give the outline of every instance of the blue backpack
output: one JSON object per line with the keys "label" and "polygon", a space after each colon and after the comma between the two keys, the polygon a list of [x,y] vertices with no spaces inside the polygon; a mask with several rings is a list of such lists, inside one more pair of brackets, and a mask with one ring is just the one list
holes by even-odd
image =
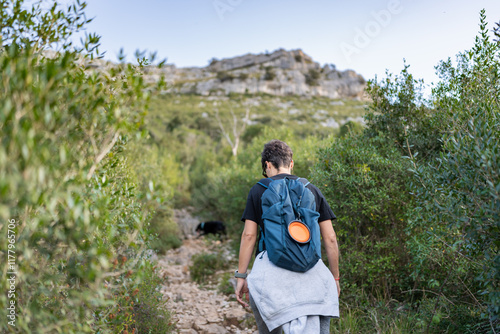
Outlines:
{"label": "blue backpack", "polygon": [[[278,180],[264,179],[257,183],[266,188],[261,198],[263,215],[262,219],[263,223],[259,245],[259,252],[263,250],[264,244],[269,258],[276,266],[297,272],[305,272],[314,266],[321,257],[321,248],[320,233],[318,221],[319,214],[316,210],[315,197],[311,191],[305,187],[310,183],[304,179],[292,179],[286,178]],[[297,221],[302,222],[309,229],[310,237],[307,241],[298,242],[289,234],[289,225]]]}

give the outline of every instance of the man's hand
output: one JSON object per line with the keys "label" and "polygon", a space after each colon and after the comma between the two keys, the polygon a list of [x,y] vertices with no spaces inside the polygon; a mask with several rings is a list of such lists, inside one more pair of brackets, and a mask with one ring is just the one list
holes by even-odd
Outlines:
{"label": "man's hand", "polygon": [[339,297],[340,295],[341,290],[340,286],[340,282],[339,280],[335,280],[338,294]]}
{"label": "man's hand", "polygon": [[[241,278],[237,278],[237,283],[236,290],[235,292],[237,301],[242,305],[242,306],[247,307],[249,306],[247,302],[249,302],[249,292],[247,283],[246,279]],[[246,303],[243,299],[243,298],[246,294]]]}

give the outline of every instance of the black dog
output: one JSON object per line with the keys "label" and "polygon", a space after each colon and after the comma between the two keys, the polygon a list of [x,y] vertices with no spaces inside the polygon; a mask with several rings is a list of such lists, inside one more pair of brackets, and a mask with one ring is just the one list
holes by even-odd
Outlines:
{"label": "black dog", "polygon": [[208,222],[203,222],[198,225],[195,231],[199,236],[204,235],[210,234],[219,235],[219,237],[226,234],[226,228],[224,223],[220,221],[206,221]]}

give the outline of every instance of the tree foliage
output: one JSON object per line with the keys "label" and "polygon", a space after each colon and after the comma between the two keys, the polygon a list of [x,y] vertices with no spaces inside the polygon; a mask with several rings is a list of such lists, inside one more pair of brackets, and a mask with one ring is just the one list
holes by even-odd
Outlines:
{"label": "tree foliage", "polygon": [[302,177],[309,177],[309,168],[313,165],[316,158],[315,151],[319,141],[313,137],[299,138],[291,130],[284,127],[274,129],[266,127],[263,132],[254,138],[241,153],[231,159],[226,165],[214,169],[205,174],[204,183],[193,191],[193,203],[196,207],[206,218],[224,220],[228,223],[230,231],[236,235],[241,232],[243,225],[240,221],[245,206],[247,194],[252,186],[262,178],[261,152],[265,143],[277,137],[288,143],[294,152],[294,173]]}
{"label": "tree foliage", "polygon": [[381,294],[388,299],[400,296],[402,291],[408,287],[409,260],[404,242],[406,238],[405,230],[407,218],[406,213],[413,203],[407,187],[408,165],[401,157],[397,149],[384,147],[384,141],[379,138],[367,139],[358,135],[333,140],[328,147],[319,151],[319,160],[313,171],[313,180],[322,190],[338,219],[333,224],[338,237],[342,258],[342,276],[347,285],[344,289],[360,291],[364,290],[374,295]]}
{"label": "tree foliage", "polygon": [[[98,36],[87,35],[86,42],[79,50],[72,47],[69,37],[87,23],[84,13],[85,3],[76,2],[63,10],[56,2],[42,1],[30,6],[18,1],[2,1],[0,11],[2,48],[0,52],[0,212],[2,236],[7,234],[7,221],[15,221],[15,268],[17,272],[14,299],[3,293],[0,297],[0,305],[4,310],[15,300],[17,316],[14,327],[3,320],[0,327],[4,331],[23,333],[45,333],[120,332],[137,326],[131,293],[153,269],[141,255],[149,238],[145,224],[150,218],[148,201],[144,201],[122,152],[126,143],[137,133],[143,118],[148,99],[143,80],[135,66],[122,64],[106,72],[86,72],[85,64],[96,55]],[[2,260],[1,269],[4,274],[13,270]],[[1,243],[2,258],[7,259],[7,244]],[[147,306],[156,309],[161,306],[159,302],[150,300]],[[7,280],[2,278],[1,291],[8,291]],[[163,313],[167,324],[169,314]],[[128,301],[121,298],[130,295]]]}
{"label": "tree foliage", "polygon": [[431,158],[439,152],[441,145],[439,138],[441,123],[433,108],[428,106],[429,102],[424,99],[423,92],[424,84],[422,80],[415,79],[409,70],[409,65],[405,64],[400,76],[387,73],[387,78],[379,82],[375,79],[368,81],[367,91],[372,101],[370,105],[370,111],[366,116],[367,129],[364,134],[371,138],[381,135],[396,145],[404,155],[409,155],[409,147],[415,154],[421,154],[426,158]]}
{"label": "tree foliage", "polygon": [[441,80],[432,91],[431,97],[427,100],[422,99],[422,88],[409,72],[406,64],[400,77],[390,76],[383,82],[370,81],[369,92],[373,100],[372,111],[367,117],[368,127],[364,134],[372,138],[382,136],[388,139],[386,145],[395,145],[410,162],[413,176],[407,182],[415,203],[408,215],[407,246],[411,256],[412,274],[414,281],[413,296],[419,297],[420,311],[425,318],[425,331],[495,331],[499,326],[500,295],[499,288],[499,205],[500,177],[499,151],[500,51],[498,41],[492,41],[487,26],[485,14],[482,10],[479,34],[472,49],[458,55],[455,63],[449,59],[440,63],[436,68]]}
{"label": "tree foliage", "polygon": [[[433,249],[441,251],[449,256],[441,258],[449,264],[438,262],[441,268],[450,270],[443,280],[450,275],[456,275],[463,278],[463,290],[468,292],[469,297],[492,322],[498,321],[500,310],[500,292],[498,283],[500,279],[500,200],[499,196],[500,188],[500,63],[500,43],[490,41],[484,10],[482,11],[479,34],[472,49],[458,55],[456,65],[450,60],[444,61],[436,68],[443,79],[433,92],[436,108],[447,119],[445,130],[442,136],[443,148],[438,158],[426,165],[417,164],[414,172],[417,180],[415,184],[417,198],[419,203],[417,218],[414,223],[415,230],[428,229],[431,221],[433,229],[427,238],[419,238],[420,242]],[[432,251],[428,256],[434,256]]]}

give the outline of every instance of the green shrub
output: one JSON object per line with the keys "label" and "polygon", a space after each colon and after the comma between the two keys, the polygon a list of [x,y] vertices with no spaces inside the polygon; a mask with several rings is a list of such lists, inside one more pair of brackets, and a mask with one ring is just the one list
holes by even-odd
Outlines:
{"label": "green shrub", "polygon": [[306,75],[305,73],[305,80],[307,85],[312,86],[318,86],[319,84],[318,80],[320,79],[320,73],[318,70],[314,69],[310,69]]}
{"label": "green shrub", "polygon": [[275,79],[276,77],[276,73],[273,67],[269,66],[268,65],[265,69],[264,80],[269,81],[271,81]]}
{"label": "green shrub", "polygon": [[[161,197],[145,199],[154,211],[153,216],[148,225],[149,230],[155,237],[150,241],[149,246],[160,253],[164,253],[168,249],[180,247],[181,244],[179,228],[173,218],[172,204],[174,200],[174,195],[185,193],[188,188],[183,174],[188,174],[180,169],[180,165],[172,154],[161,146],[146,140],[140,140],[127,144],[125,152],[131,163],[131,169],[139,181],[139,187],[142,192],[147,192],[151,188]],[[179,195],[175,197],[176,201],[182,201],[183,196]]]}
{"label": "green shrub", "polygon": [[155,210],[155,213],[149,224],[149,229],[155,238],[149,242],[149,246],[154,250],[163,255],[168,250],[174,248],[179,248],[182,244],[181,237],[178,225],[173,219],[171,209],[163,207],[160,207]]}
{"label": "green shrub", "polygon": [[358,122],[352,121],[348,121],[340,127],[340,131],[339,135],[340,137],[344,137],[348,135],[356,135],[362,133],[364,129],[364,126]]}
{"label": "green shrub", "polygon": [[[434,91],[435,104],[440,112],[447,117],[446,130],[442,137],[443,149],[438,158],[427,166],[417,163],[414,170],[416,178],[415,189],[419,205],[416,210],[412,226],[415,237],[415,249],[427,248],[432,250],[423,254],[415,253],[418,263],[415,274],[428,276],[426,286],[432,276],[428,264],[433,262],[439,274],[432,273],[435,279],[439,279],[439,292],[448,295],[463,291],[450,301],[473,304],[491,321],[500,321],[500,299],[498,281],[500,274],[500,220],[498,216],[500,209],[500,160],[498,135],[500,131],[499,121],[500,103],[500,67],[498,60],[500,53],[500,44],[490,42],[485,13],[481,11],[480,31],[473,49],[458,55],[458,63],[455,67],[450,60],[441,63],[437,68],[441,76],[447,79],[440,83]],[[424,239],[419,233],[424,230],[428,231],[428,221],[433,222],[430,234]]]}
{"label": "green shrub", "polygon": [[[104,306],[96,309],[94,313],[94,317],[97,323],[101,323],[101,330],[116,333],[122,333],[126,331],[140,333],[165,333],[173,330],[172,315],[165,307],[165,302],[160,289],[162,285],[162,280],[157,274],[155,267],[149,262],[141,260],[138,266],[133,270],[128,270],[108,281],[105,286],[109,298],[112,303],[108,306]],[[121,268],[127,260],[124,257],[114,260],[114,268]]]}
{"label": "green shrub", "polygon": [[243,72],[239,74],[238,79],[242,81],[244,81],[248,79],[249,78],[249,74],[244,72]]}
{"label": "green shrub", "polygon": [[332,140],[329,146],[319,151],[319,160],[312,171],[312,181],[321,189],[337,218],[334,225],[339,241],[341,257],[341,270],[345,289],[358,293],[362,290],[375,296],[381,295],[387,298],[399,297],[402,291],[411,287],[409,279],[409,257],[404,242],[407,237],[405,232],[407,211],[411,208],[412,200],[408,190],[407,180],[410,176],[408,171],[409,165],[400,155],[397,150],[383,146],[384,140],[376,138],[369,140],[361,135]]}
{"label": "green shrub", "polygon": [[407,182],[416,202],[408,215],[407,246],[412,258],[412,275],[415,280],[415,286],[411,291],[417,299],[421,298],[420,316],[426,324],[426,332],[433,330],[440,332],[464,332],[473,331],[471,323],[481,323],[481,327],[492,329],[499,326],[500,302],[498,283],[500,268],[499,244],[500,236],[498,213],[500,209],[499,192],[500,186],[498,182],[500,166],[498,151],[500,84],[500,67],[498,61],[500,54],[500,43],[491,42],[484,12],[482,10],[479,34],[472,49],[458,55],[456,64],[450,60],[441,62],[436,68],[442,80],[433,90],[429,101],[424,101],[419,86],[405,67],[400,78],[393,79],[391,75],[379,84],[370,83],[369,92],[373,100],[374,113],[367,115],[368,125],[365,135],[376,137],[382,134],[390,139],[386,145],[396,144],[401,153],[407,156],[412,165],[413,177]]}
{"label": "green shrub", "polygon": [[357,297],[358,302],[345,302],[346,298],[342,298],[343,302],[340,306],[340,311],[341,317],[337,319],[333,319],[331,323],[331,333],[388,333],[398,334],[417,333],[422,333],[425,329],[425,323],[421,320],[417,311],[407,304],[402,304],[394,300],[374,299],[366,295],[362,294]]}
{"label": "green shrub", "polygon": [[233,74],[226,71],[218,71],[216,77],[219,81],[223,82],[227,81],[231,81],[235,78]]}
{"label": "green shrub", "polygon": [[347,333],[362,333],[364,328],[368,326],[365,323],[366,319],[360,311],[347,308],[346,310],[342,310],[342,316],[336,319],[333,319],[330,324],[330,333],[340,334]]}
{"label": "green shrub", "polygon": [[[87,36],[83,51],[73,51],[69,42],[70,34],[85,26],[84,3],[60,9],[56,2],[49,1],[30,7],[19,1],[4,1],[1,6],[0,25],[9,29],[2,29],[0,60],[0,129],[0,220],[15,222],[16,244],[16,317],[15,327],[2,320],[0,330],[15,333],[48,333],[121,332],[131,319],[117,312],[119,306],[114,299],[122,287],[111,283],[126,278],[130,287],[139,283],[142,277],[137,271],[143,261],[139,261],[150,237],[145,224],[151,217],[151,205],[145,198],[155,199],[154,191],[143,193],[136,190],[138,182],[122,152],[129,139],[137,134],[144,115],[149,95],[137,67],[121,64],[105,73],[87,72],[82,62],[94,58],[99,39],[96,35]],[[5,294],[0,294],[0,306],[5,309],[14,300]],[[41,51],[52,46],[59,50],[48,59]],[[10,271],[7,262],[1,262],[1,272]],[[7,292],[7,280],[2,280],[0,287]],[[7,234],[8,225],[2,223],[1,232]],[[8,253],[4,242],[0,247],[3,254]],[[113,323],[106,317],[113,313]]]}
{"label": "green shrub", "polygon": [[447,122],[442,114],[437,113],[435,108],[429,107],[433,103],[428,101],[423,97],[424,85],[423,81],[415,79],[408,69],[410,66],[405,64],[400,76],[388,73],[386,79],[379,82],[369,79],[366,90],[372,101],[369,106],[370,110],[365,117],[367,127],[364,135],[374,137],[382,135],[388,138],[391,144],[395,143],[399,149],[402,155],[408,156],[410,147],[414,155],[419,154],[419,159],[423,158],[428,160],[434,159],[441,149],[440,137],[443,132],[443,125]]}
{"label": "green shrub", "polygon": [[223,270],[228,268],[228,262],[224,258],[221,253],[201,253],[193,256],[192,259],[192,265],[189,267],[190,271],[190,275],[192,280],[200,284],[204,284],[218,271]]}
{"label": "green shrub", "polygon": [[255,124],[257,125],[251,125],[246,127],[244,134],[242,136],[242,141],[245,143],[250,143],[256,136],[260,135],[264,128],[264,126],[259,124]]}
{"label": "green shrub", "polygon": [[157,272],[150,264],[146,264],[145,266],[139,269],[143,271],[144,276],[137,289],[133,291],[131,299],[134,301],[132,313],[133,313],[133,324],[130,328],[135,329],[137,333],[169,333],[174,332],[175,328],[172,320],[172,314],[166,309],[165,304],[164,297],[160,290],[163,282],[159,277]]}
{"label": "green shrub", "polygon": [[233,284],[231,283],[231,279],[235,279],[233,277],[234,274],[231,272],[227,273],[224,273],[220,279],[220,281],[218,287],[218,291],[221,293],[225,295],[231,295],[235,293],[235,290]]}
{"label": "green shrub", "polygon": [[219,60],[216,58],[215,57],[211,58],[208,62],[209,62],[209,66],[212,66],[216,64]]}

